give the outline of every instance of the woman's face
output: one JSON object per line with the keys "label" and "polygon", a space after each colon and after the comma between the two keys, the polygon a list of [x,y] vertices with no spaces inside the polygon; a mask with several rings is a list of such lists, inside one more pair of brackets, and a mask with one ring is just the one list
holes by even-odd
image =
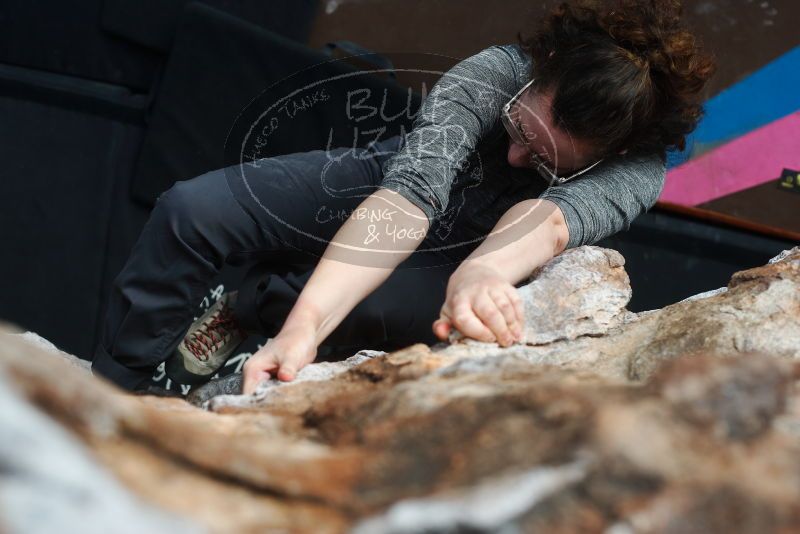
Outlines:
{"label": "woman's face", "polygon": [[528,141],[526,146],[522,146],[509,137],[507,160],[511,166],[522,168],[535,168],[535,163],[531,162],[531,152],[535,151],[548,167],[558,175],[570,174],[595,162],[597,158],[595,147],[590,143],[574,138],[553,124],[550,111],[552,99],[550,94],[526,91],[509,111],[511,116],[525,134]]}

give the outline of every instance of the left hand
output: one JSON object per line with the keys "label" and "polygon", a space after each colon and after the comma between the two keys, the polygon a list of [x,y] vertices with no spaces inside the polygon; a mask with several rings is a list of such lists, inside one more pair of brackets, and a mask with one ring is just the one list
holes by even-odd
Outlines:
{"label": "left hand", "polygon": [[298,323],[291,327],[284,326],[279,333],[256,352],[245,364],[243,370],[243,386],[242,391],[244,395],[252,394],[256,389],[259,383],[274,377],[281,381],[293,381],[298,371],[315,359],[317,348],[315,337],[316,330],[313,325],[305,323]]}
{"label": "left hand", "polygon": [[451,329],[455,328],[465,336],[486,342],[496,342],[503,346],[508,346],[517,341],[521,340],[524,322],[524,307],[515,287],[490,267],[476,263],[470,263],[461,265],[450,277],[447,288],[446,301],[440,310],[440,318],[433,323],[433,331],[440,340],[447,340]]}

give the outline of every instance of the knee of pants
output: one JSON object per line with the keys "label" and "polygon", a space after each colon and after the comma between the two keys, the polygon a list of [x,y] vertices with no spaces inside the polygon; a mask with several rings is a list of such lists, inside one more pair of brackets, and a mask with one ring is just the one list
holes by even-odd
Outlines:
{"label": "knee of pants", "polygon": [[[175,217],[180,217],[189,216],[207,211],[211,207],[206,195],[208,188],[208,181],[205,174],[191,179],[177,181],[157,198],[156,206],[167,211]],[[220,177],[223,181],[225,177]]]}
{"label": "knee of pants", "polygon": [[206,238],[210,235],[218,233],[227,228],[231,228],[236,224],[232,219],[236,217],[242,218],[242,214],[231,194],[224,175],[220,169],[188,180],[179,181],[158,197],[152,216],[166,221],[173,233],[186,239]]}

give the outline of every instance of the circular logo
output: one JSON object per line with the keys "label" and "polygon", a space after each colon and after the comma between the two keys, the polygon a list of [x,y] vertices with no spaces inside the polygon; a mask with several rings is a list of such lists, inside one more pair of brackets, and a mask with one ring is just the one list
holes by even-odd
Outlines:
{"label": "circular logo", "polygon": [[[429,267],[460,262],[491,234],[494,249],[521,237],[522,220],[543,219],[541,203],[520,212],[504,229],[492,228],[505,212],[493,212],[486,193],[501,177],[487,173],[488,165],[503,165],[510,140],[500,116],[504,104],[514,97],[517,87],[500,87],[492,76],[475,76],[464,62],[435,53],[366,54],[322,62],[291,72],[267,88],[242,110],[229,132],[225,148],[226,177],[237,200],[279,247],[317,259],[324,253],[339,261],[366,266]],[[529,169],[531,183],[538,179]]]}

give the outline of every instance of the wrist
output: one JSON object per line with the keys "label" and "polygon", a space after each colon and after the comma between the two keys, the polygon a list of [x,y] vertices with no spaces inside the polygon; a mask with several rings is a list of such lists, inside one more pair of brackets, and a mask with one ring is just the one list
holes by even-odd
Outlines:
{"label": "wrist", "polygon": [[503,274],[489,259],[484,256],[480,256],[478,257],[465,259],[456,269],[453,274],[452,277],[456,279],[470,277],[480,274],[484,275],[491,274],[502,278],[506,278]]}
{"label": "wrist", "polygon": [[321,312],[315,303],[303,299],[301,295],[292,308],[279,332],[294,330],[301,330],[312,331],[315,335],[320,328],[323,321]]}
{"label": "wrist", "polygon": [[304,299],[301,294],[280,330],[277,336],[293,335],[301,335],[313,338],[315,346],[319,346],[341,320],[337,309],[326,312],[318,306],[316,302]]}

